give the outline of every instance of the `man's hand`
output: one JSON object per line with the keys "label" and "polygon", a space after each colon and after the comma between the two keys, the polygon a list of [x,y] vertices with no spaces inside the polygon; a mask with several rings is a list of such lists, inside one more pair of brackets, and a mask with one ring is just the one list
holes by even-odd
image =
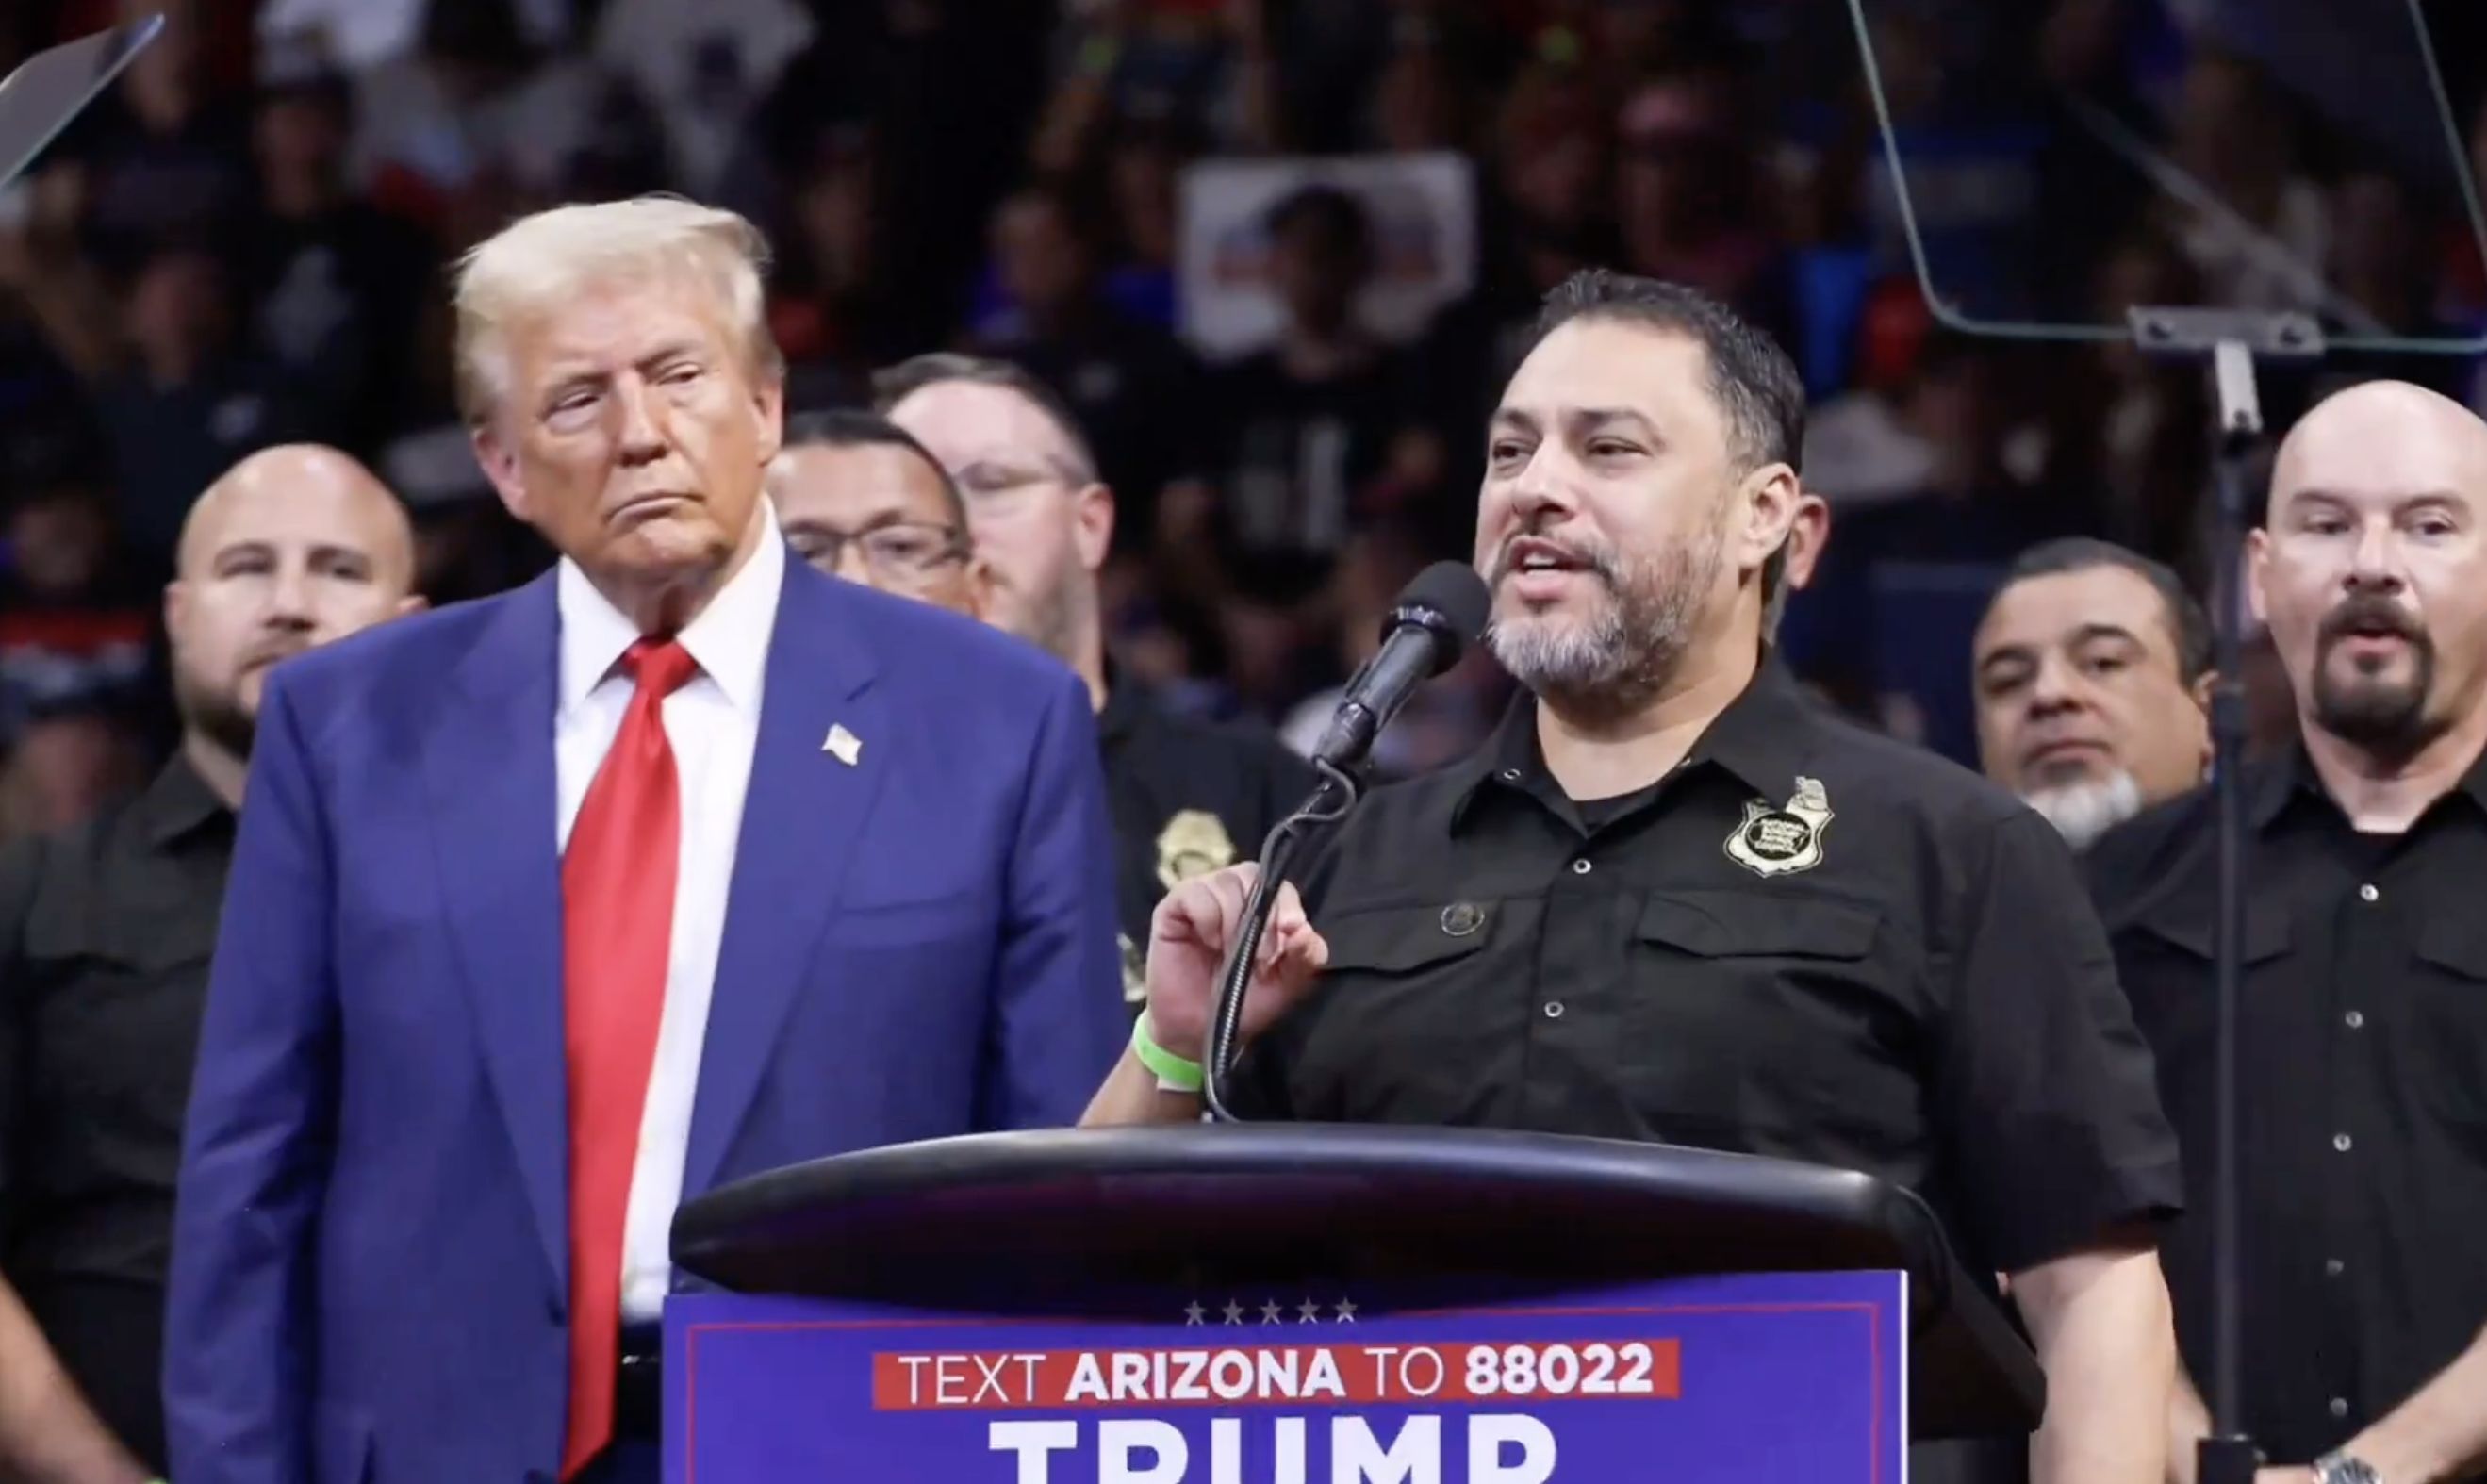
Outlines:
{"label": "man's hand", "polygon": [[2315,1475],[2310,1468],[2285,1467],[2281,1468],[2265,1468],[2258,1470],[2255,1476],[2256,1484],[2314,1484]]}
{"label": "man's hand", "polygon": [[[1194,1061],[1204,1060],[1209,1022],[1225,956],[1241,931],[1245,904],[1258,880],[1259,865],[1246,861],[1185,882],[1162,899],[1153,915],[1146,972],[1152,1037],[1166,1050]],[[1260,941],[1239,1025],[1239,1044],[1246,1044],[1304,995],[1327,962],[1327,944],[1310,925],[1294,885],[1283,882]]]}

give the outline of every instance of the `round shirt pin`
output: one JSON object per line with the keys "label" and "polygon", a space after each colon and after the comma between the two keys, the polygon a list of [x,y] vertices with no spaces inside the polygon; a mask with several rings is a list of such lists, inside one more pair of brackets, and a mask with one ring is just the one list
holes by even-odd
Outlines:
{"label": "round shirt pin", "polygon": [[1454,937],[1464,937],[1474,933],[1484,924],[1485,911],[1473,903],[1462,902],[1445,908],[1440,917],[1440,926],[1447,935]]}

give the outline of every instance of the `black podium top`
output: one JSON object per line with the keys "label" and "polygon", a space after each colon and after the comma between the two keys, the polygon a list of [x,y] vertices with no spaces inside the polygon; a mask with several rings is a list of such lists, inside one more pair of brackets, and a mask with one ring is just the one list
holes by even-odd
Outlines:
{"label": "black podium top", "polygon": [[1920,1440],[2030,1432],[2043,1412],[2044,1377],[1998,1306],[1960,1269],[1933,1214],[1910,1192],[1861,1174],[1744,1155],[1546,1134],[1290,1123],[1034,1132],[939,1139],[830,1158],[749,1178],[684,1205],[673,1225],[673,1259],[688,1273],[727,1290],[846,1299],[992,1313],[1046,1311],[1104,1290],[1316,1281],[1555,1286],[1722,1273],[1905,1270],[1912,1305],[1911,1435]]}

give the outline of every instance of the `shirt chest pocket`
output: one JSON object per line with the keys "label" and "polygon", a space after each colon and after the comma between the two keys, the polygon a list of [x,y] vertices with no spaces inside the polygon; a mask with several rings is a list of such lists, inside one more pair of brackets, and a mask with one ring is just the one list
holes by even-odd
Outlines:
{"label": "shirt chest pocket", "polygon": [[2431,1110],[2449,1125],[2467,1130],[2474,1147],[2487,1156],[2487,923],[2474,916],[2441,915],[2428,919],[2418,931],[2413,952],[2422,970],[2412,987],[2417,1001],[2409,1007],[2415,1043],[2414,1079]]}
{"label": "shirt chest pocket", "polygon": [[[2189,1117],[2212,1087],[2216,1045],[2215,916],[2212,903],[2181,900],[2139,919],[2114,937],[2120,979],[2135,1011],[2137,1024],[2152,1047],[2170,1111]],[[2290,917],[2278,904],[2263,901],[2249,904],[2244,926],[2242,978],[2247,986],[2261,978],[2281,994],[2288,987],[2271,979],[2293,950]],[[2260,1045],[2267,1031],[2250,1010],[2256,996],[2247,994],[2246,1038]],[[2207,1118],[2210,1105],[2203,1101],[2197,1109]]]}
{"label": "shirt chest pocket", "polygon": [[26,947],[34,992],[29,1004],[37,1099],[92,1118],[110,1108],[154,1119],[177,1116],[197,1045],[198,1023],[213,951],[208,937],[166,923],[63,924],[53,933],[31,933]]}
{"label": "shirt chest pocket", "polygon": [[1393,983],[1422,982],[1431,994],[1450,976],[1474,970],[1478,957],[1494,942],[1508,941],[1515,925],[1504,920],[1508,909],[1495,902],[1460,902],[1447,905],[1369,910],[1326,919],[1317,925],[1328,949],[1327,977],[1344,988],[1374,992]]}
{"label": "shirt chest pocket", "polygon": [[1631,982],[1624,987],[1627,1055],[1657,1065],[1650,1085],[1672,1089],[1677,1112],[1757,1128],[1840,1126],[1858,1130],[1905,1131],[1916,1118],[1918,1016],[1912,1007],[1914,985],[1895,982],[1874,954],[1884,930],[1881,912],[1861,903],[1749,891],[1654,894],[1638,910]]}
{"label": "shirt chest pocket", "polygon": [[86,985],[139,986],[155,984],[182,972],[203,971],[213,955],[215,915],[167,905],[160,908],[105,902],[89,904],[89,911],[35,914],[27,925],[22,951],[37,983],[79,988]]}
{"label": "shirt chest pocket", "polygon": [[[1299,1060],[1303,1088],[1330,1091],[1353,1087],[1360,1098],[1394,1094],[1432,1106],[1428,1093],[1446,1066],[1476,1066],[1497,1016],[1514,1016],[1527,992],[1526,966],[1508,953],[1488,949],[1524,941],[1528,924],[1514,917],[1533,911],[1532,906],[1479,900],[1429,906],[1375,909],[1325,916],[1316,924],[1329,951],[1322,988],[1323,1007]],[[1311,1106],[1330,1106],[1318,1095]]]}

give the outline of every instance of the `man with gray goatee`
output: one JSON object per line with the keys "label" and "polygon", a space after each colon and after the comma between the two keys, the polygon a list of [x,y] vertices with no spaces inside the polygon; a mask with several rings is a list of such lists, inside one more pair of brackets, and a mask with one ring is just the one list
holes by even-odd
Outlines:
{"label": "man with gray goatee", "polygon": [[1971,643],[1980,763],[1987,776],[2019,796],[2081,850],[2117,824],[2199,785],[2210,763],[2207,700],[2212,683],[2212,636],[2204,611],[2170,569],[2120,546],[2088,538],[2045,543],[2023,553],[1984,615]]}

